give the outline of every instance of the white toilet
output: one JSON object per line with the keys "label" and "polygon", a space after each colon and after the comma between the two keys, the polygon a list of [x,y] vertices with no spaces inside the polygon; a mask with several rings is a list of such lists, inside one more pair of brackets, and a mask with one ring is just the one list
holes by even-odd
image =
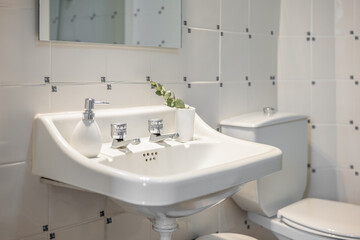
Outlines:
{"label": "white toilet", "polygon": [[[248,218],[254,222],[272,231],[278,239],[311,240],[338,239],[360,239],[360,206],[344,203],[320,199],[309,198],[301,200],[306,186],[308,149],[307,134],[307,117],[290,113],[276,112],[256,112],[242,115],[225,120],[221,122],[221,132],[227,135],[251,141],[272,145],[281,149],[283,153],[283,166],[281,171],[243,185],[238,192],[232,198],[240,207],[248,212]],[[214,239],[212,234],[198,238],[202,240],[218,239],[225,240],[250,239],[240,234],[237,238],[233,235],[219,234]]]}

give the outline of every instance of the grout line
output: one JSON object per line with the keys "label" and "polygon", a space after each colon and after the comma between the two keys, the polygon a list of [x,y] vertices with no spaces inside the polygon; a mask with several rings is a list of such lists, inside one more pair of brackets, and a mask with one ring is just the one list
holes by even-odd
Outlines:
{"label": "grout line", "polygon": [[16,166],[24,164],[26,164],[26,161],[16,161],[14,162],[10,162],[2,163],[0,164],[0,168],[3,167],[7,167]]}

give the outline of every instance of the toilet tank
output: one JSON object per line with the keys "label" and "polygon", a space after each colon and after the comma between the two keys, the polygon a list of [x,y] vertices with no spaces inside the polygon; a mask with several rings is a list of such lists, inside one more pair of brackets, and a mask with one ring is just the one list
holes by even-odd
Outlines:
{"label": "toilet tank", "polygon": [[292,203],[302,199],[305,190],[307,177],[308,138],[307,135],[307,116],[290,113],[280,112],[276,112],[272,114],[266,114],[262,112],[256,112],[238,116],[221,121],[221,132],[225,134],[233,137],[274,146],[282,150],[283,154],[282,165],[282,170],[251,182],[244,184],[236,194],[232,198],[242,209],[260,214],[269,217],[276,215],[278,209],[282,208]]}

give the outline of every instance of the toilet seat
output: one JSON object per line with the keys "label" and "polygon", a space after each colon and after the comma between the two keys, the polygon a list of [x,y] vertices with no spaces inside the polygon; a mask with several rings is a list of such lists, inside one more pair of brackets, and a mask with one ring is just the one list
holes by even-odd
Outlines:
{"label": "toilet seat", "polygon": [[197,240],[258,240],[252,237],[240,234],[228,233],[219,233],[217,234],[212,234],[204,236],[202,236],[196,239]]}
{"label": "toilet seat", "polygon": [[278,210],[278,217],[280,221],[291,227],[307,232],[326,237],[347,240],[360,239],[360,206],[351,204],[326,200],[307,198]]}

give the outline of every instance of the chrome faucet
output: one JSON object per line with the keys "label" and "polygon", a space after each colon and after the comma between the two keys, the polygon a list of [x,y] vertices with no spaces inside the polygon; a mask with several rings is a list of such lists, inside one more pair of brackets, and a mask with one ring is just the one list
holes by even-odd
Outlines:
{"label": "chrome faucet", "polygon": [[126,147],[130,144],[132,144],[136,145],[140,143],[140,139],[138,138],[133,139],[129,140],[124,140],[127,133],[127,126],[126,122],[125,124],[114,123],[116,124],[111,124],[111,135],[113,139],[111,148],[122,148]]}
{"label": "chrome faucet", "polygon": [[163,141],[170,138],[173,139],[174,139],[180,136],[179,135],[178,133],[173,133],[162,135],[161,136],[161,132],[163,128],[163,120],[161,119],[152,119],[148,120],[148,129],[150,133],[149,142],[154,142],[154,143]]}

